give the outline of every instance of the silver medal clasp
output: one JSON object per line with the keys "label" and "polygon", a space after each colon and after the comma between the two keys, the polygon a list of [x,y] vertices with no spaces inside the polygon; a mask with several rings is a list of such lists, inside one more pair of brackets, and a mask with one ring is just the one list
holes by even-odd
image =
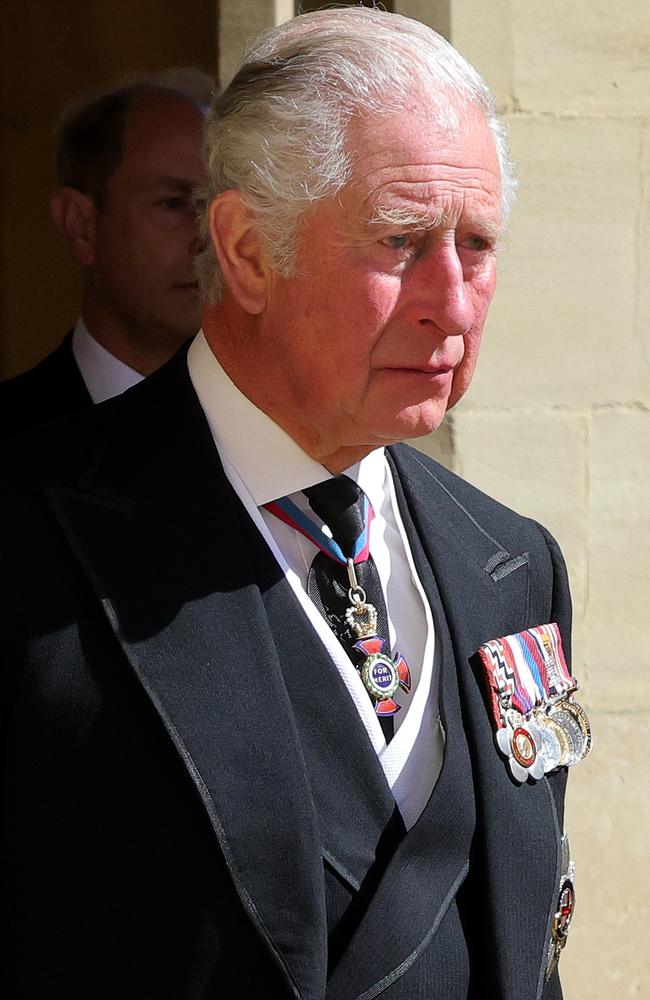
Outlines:
{"label": "silver medal clasp", "polygon": [[365,592],[358,582],[353,560],[348,557],[347,562],[347,569],[350,586],[348,593],[350,604],[345,613],[346,624],[359,640],[377,635],[377,622],[378,618],[376,608],[371,604],[366,603],[366,596]]}

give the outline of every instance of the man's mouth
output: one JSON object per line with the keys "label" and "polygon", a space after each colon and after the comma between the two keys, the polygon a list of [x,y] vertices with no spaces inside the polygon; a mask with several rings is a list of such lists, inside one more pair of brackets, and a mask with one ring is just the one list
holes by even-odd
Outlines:
{"label": "man's mouth", "polygon": [[410,365],[401,365],[387,368],[387,370],[399,373],[419,375],[432,378],[439,376],[443,376],[453,372],[456,366],[451,363],[440,363],[438,364]]}

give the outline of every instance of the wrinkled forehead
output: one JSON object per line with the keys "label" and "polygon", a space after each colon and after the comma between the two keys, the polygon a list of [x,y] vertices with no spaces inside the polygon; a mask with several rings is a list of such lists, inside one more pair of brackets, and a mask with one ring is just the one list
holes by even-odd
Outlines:
{"label": "wrinkled forehead", "polygon": [[351,117],[346,128],[346,147],[355,168],[355,180],[365,173],[368,156],[388,155],[398,159],[403,155],[408,157],[408,150],[416,144],[434,154],[436,150],[442,151],[457,139],[471,136],[477,145],[484,145],[486,141],[496,157],[496,145],[484,111],[474,104],[460,100],[456,95],[443,91],[423,96],[418,88],[414,88],[409,99],[387,106],[381,114],[358,113]]}
{"label": "wrinkled forehead", "polygon": [[415,105],[410,109],[384,116],[361,117],[348,128],[348,141],[352,167],[349,182],[340,194],[341,204],[350,211],[361,210],[365,216],[408,213],[410,199],[422,203],[435,196],[437,186],[463,198],[479,199],[488,211],[493,208],[497,225],[501,193],[500,166],[494,136],[481,109],[447,101],[445,105],[431,103],[427,106]]}

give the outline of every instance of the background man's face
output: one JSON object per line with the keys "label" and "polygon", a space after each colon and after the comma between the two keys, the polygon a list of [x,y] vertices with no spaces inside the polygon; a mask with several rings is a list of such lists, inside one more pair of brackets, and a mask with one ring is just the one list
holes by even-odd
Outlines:
{"label": "background man's face", "polygon": [[431,117],[421,112],[356,127],[357,178],[337,198],[319,203],[303,225],[296,277],[277,281],[269,302],[269,357],[259,357],[258,364],[268,364],[279,405],[274,415],[281,420],[282,407],[300,419],[316,454],[325,455],[340,447],[374,447],[430,432],[440,424],[446,410],[463,395],[472,377],[487,310],[496,284],[495,246],[500,228],[500,172],[492,135],[482,118],[465,114],[463,127],[443,133]]}
{"label": "background man's face", "polygon": [[146,95],[135,98],[127,111],[122,162],[110,178],[103,207],[97,211],[93,265],[87,277],[94,296],[114,315],[121,326],[144,344],[168,346],[171,352],[184,340],[195,333],[200,325],[197,289],[192,263],[201,244],[191,198],[193,189],[203,184],[205,179],[201,156],[203,112],[190,101],[170,95]]}

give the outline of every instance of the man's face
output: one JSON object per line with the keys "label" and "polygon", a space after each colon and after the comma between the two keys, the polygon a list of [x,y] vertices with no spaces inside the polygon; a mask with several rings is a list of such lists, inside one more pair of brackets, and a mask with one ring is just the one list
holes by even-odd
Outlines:
{"label": "man's face", "polygon": [[201,244],[191,198],[193,190],[205,182],[201,153],[203,113],[196,105],[175,95],[146,93],[135,97],[126,114],[122,162],[110,178],[102,207],[97,210],[93,262],[87,274],[88,294],[121,330],[123,335],[148,350],[173,352],[181,342],[196,332],[200,325],[198,295],[192,264]]}
{"label": "man's face", "polygon": [[499,166],[492,136],[482,117],[461,115],[462,126],[452,132],[443,131],[427,115],[406,115],[356,126],[357,178],[336,198],[319,203],[303,224],[296,276],[275,282],[268,305],[269,335],[256,345],[262,353],[255,362],[267,368],[267,379],[275,398],[268,411],[314,455],[322,459],[343,448],[351,460],[375,447],[428,433],[439,426],[447,409],[458,401],[469,385],[475,367],[484,321],[496,285],[495,250],[501,224]]}

